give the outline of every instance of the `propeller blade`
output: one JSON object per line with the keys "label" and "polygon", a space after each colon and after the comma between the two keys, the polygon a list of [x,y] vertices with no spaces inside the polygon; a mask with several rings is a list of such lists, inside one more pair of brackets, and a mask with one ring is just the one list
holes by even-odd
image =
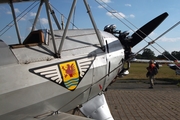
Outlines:
{"label": "propeller blade", "polygon": [[152,20],[147,23],[139,29],[134,33],[132,34],[132,38],[130,42],[129,43],[130,46],[133,47],[149,35],[155,28],[161,24],[168,15],[168,13],[166,12],[158,16]]}

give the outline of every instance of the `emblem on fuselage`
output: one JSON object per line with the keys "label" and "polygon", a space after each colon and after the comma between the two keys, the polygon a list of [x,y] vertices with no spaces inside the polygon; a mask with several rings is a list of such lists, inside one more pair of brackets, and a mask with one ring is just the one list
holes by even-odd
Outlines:
{"label": "emblem on fuselage", "polygon": [[35,74],[45,78],[53,82],[62,86],[71,91],[75,90],[82,79],[85,75],[89,69],[94,59],[94,57],[92,58],[86,58],[75,60],[58,63],[48,65],[39,67],[37,68],[30,69],[30,73],[31,72]]}
{"label": "emblem on fuselage", "polygon": [[61,71],[64,84],[66,87],[67,88],[70,90],[74,90],[77,86],[79,82],[80,79],[79,74],[79,70],[75,61],[69,61],[71,62],[62,63],[64,64],[59,64],[60,70]]}

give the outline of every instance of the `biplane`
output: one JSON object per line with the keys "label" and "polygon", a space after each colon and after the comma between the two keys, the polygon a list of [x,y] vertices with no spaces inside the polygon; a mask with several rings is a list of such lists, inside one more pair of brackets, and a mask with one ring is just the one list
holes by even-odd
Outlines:
{"label": "biplane", "polygon": [[[56,17],[53,13],[52,15],[57,26],[58,30],[54,30],[52,26],[52,20],[50,16],[53,11],[49,4],[49,0],[1,0],[0,4],[10,4],[11,9],[18,40],[17,44],[6,45],[6,40],[0,40],[0,120],[37,120],[41,119],[45,120],[58,119],[68,120],[73,119],[80,119],[84,120],[88,119],[113,120],[113,118],[107,104],[104,94],[106,91],[108,86],[115,80],[117,76],[125,74],[130,67],[130,60],[134,58],[129,48],[133,48],[135,46],[151,33],[168,15],[168,13],[163,13],[150,21],[135,32],[131,36],[126,32],[122,32],[115,29],[114,25],[105,25],[104,30],[98,30],[89,6],[86,0],[83,0],[89,15],[93,28],[91,29],[69,29],[68,27],[76,4],[76,0],[72,0],[72,5],[67,22],[63,30],[62,27],[56,19]],[[16,16],[13,5],[17,3],[30,2],[39,1],[39,7],[34,22],[32,26],[32,30],[26,38],[22,41],[20,37]],[[49,27],[51,29],[40,29],[36,30],[35,27],[43,4],[45,6]],[[77,108],[82,112],[85,117],[83,117],[67,114],[66,112]]]}

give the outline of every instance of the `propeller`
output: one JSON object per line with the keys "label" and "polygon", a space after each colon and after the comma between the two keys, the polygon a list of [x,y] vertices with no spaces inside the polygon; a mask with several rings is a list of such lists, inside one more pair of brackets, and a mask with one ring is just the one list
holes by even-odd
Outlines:
{"label": "propeller", "polygon": [[166,13],[165,11],[164,13],[158,16],[147,23],[139,29],[134,33],[133,33],[131,37],[132,37],[132,38],[128,44],[129,46],[134,47],[136,45],[145,38],[157,27],[163,22],[168,15],[167,11]]}

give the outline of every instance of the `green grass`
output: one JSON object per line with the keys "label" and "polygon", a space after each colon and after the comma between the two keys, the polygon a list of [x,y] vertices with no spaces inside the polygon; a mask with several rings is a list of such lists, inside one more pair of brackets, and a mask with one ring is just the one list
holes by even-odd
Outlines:
{"label": "green grass", "polygon": [[[148,66],[148,63],[131,63],[131,66],[129,70],[130,74],[126,76],[125,75],[122,79],[121,77],[120,80],[135,80],[133,79],[138,80],[147,80],[148,78],[146,76],[147,71],[146,67]],[[180,75],[176,75],[174,70],[170,69],[167,65],[168,64],[162,64],[162,68],[161,66],[159,70],[158,69],[158,73],[155,77],[156,79],[161,80],[168,80],[180,82]]]}

